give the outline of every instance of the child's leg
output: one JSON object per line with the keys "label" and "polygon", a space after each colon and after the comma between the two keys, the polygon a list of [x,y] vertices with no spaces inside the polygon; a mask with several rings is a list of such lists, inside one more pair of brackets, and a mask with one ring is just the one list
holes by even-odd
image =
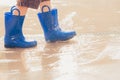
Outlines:
{"label": "child's leg", "polygon": [[[26,15],[28,8],[23,6],[17,6],[17,7],[20,11],[20,15],[22,16]],[[16,11],[14,11],[14,15],[18,15],[18,12]]]}
{"label": "child's leg", "polygon": [[[51,1],[44,1],[40,3],[40,8],[41,10],[43,6],[46,5],[50,7],[51,9]],[[44,12],[47,12],[49,10],[46,8],[45,7]]]}

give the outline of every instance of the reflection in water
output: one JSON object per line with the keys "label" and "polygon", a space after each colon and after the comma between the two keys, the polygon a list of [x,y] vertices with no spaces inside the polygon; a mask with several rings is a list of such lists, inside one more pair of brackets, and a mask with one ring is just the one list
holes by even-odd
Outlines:
{"label": "reflection in water", "polygon": [[[38,53],[37,54],[33,52],[35,50],[30,50],[25,52],[26,52],[21,54],[21,58],[23,63],[22,64],[27,72],[34,72],[34,71],[40,71],[41,70],[41,58]],[[30,51],[30,52],[29,52]]]}
{"label": "reflection in water", "polygon": [[[98,67],[91,67],[90,65],[94,63],[98,65],[103,64],[106,62],[106,64],[111,61],[115,59],[119,60],[120,58],[118,52],[119,54],[119,45],[116,43],[119,43],[119,37],[114,40],[113,38],[105,35],[106,36],[99,36],[88,34],[83,34],[79,35],[72,40],[66,42],[50,43],[48,44],[44,42],[44,38],[41,36],[37,36],[39,35],[31,36],[35,39],[39,40],[39,38],[41,38],[41,42],[38,42],[39,45],[38,46],[34,48],[24,49],[6,49],[3,47],[4,48],[0,51],[1,53],[1,61],[5,59],[10,60],[15,60],[13,61],[8,61],[7,63],[3,62],[4,63],[0,64],[1,68],[0,69],[2,75],[5,74],[9,77],[5,76],[1,78],[6,80],[12,77],[13,76],[17,75],[16,79],[17,78],[25,80],[26,78],[30,80],[35,79],[33,78],[38,79],[47,80],[49,77],[49,80],[54,80],[52,79],[59,80],[64,80],[62,79],[70,80],[74,79],[79,80],[81,76],[84,78],[82,75],[84,74],[84,76],[89,76],[86,74],[100,74],[101,69],[98,69]],[[21,78],[22,75],[26,75],[26,76]],[[113,56],[111,55],[116,54]],[[34,73],[34,75],[31,74]],[[94,78],[92,77],[91,77],[92,79]],[[90,72],[92,71],[93,73]]]}

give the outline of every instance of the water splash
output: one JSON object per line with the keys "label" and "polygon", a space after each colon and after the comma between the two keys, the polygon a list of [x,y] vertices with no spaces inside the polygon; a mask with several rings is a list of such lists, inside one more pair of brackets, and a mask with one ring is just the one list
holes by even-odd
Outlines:
{"label": "water splash", "polygon": [[69,28],[74,25],[73,17],[78,13],[75,12],[71,12],[71,13],[67,15],[64,19],[60,21],[60,26],[65,26],[62,28]]}

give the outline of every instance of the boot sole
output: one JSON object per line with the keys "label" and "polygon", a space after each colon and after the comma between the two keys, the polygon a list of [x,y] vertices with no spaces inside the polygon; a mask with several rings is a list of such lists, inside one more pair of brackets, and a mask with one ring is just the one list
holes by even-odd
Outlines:
{"label": "boot sole", "polygon": [[56,40],[46,40],[47,43],[53,43],[61,41],[63,41],[61,42],[69,40],[76,36],[76,34],[74,34],[74,35],[66,39],[58,40],[60,39]]}
{"label": "boot sole", "polygon": [[37,45],[26,47],[14,46],[8,45],[4,45],[5,48],[30,48],[38,46]]}
{"label": "boot sole", "polygon": [[15,46],[5,45],[3,46],[6,48],[17,48]]}

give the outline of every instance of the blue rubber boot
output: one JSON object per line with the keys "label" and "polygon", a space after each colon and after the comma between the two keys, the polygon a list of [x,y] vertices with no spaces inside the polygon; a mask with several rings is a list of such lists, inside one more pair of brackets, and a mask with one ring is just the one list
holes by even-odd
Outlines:
{"label": "blue rubber boot", "polygon": [[[42,7],[42,12],[40,13],[38,13],[38,17],[40,22],[41,22],[41,25],[43,29],[46,42],[53,42],[60,41],[64,41],[68,40],[72,38],[76,35],[76,32],[75,31],[67,32],[62,31],[59,26],[58,20],[57,9],[52,9],[51,11],[49,7],[45,5],[45,6]],[[43,10],[46,6],[49,10],[48,12],[44,12]]]}
{"label": "blue rubber boot", "polygon": [[[34,41],[29,42],[25,41],[25,37],[23,35],[22,31],[22,27],[24,20],[25,16],[20,16],[20,11],[19,10],[15,8],[11,8],[11,11],[10,12],[6,12],[5,15],[5,33],[4,42],[4,46],[7,48],[28,48],[33,47],[37,45],[37,43],[38,42]],[[18,15],[13,15],[13,11],[15,10],[18,11]]]}

